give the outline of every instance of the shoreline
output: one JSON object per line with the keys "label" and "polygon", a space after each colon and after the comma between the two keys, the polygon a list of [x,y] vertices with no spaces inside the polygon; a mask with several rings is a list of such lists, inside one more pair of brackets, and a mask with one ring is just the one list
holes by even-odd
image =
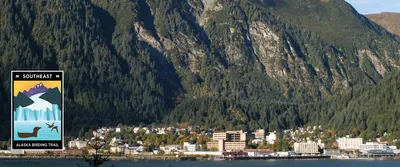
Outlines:
{"label": "shoreline", "polygon": [[[363,157],[355,158],[341,159],[337,159],[329,157],[322,158],[312,157],[242,157],[230,158],[226,157],[221,159],[221,158],[208,157],[192,156],[185,157],[167,156],[112,156],[112,154],[109,158],[110,161],[120,161],[118,160],[127,161],[227,161],[234,160],[232,161],[241,160],[383,160],[381,159],[389,160],[391,159],[399,161],[400,157],[374,158],[361,158]],[[85,159],[81,156],[75,155],[0,155],[0,160],[3,159],[74,159],[81,160]]]}

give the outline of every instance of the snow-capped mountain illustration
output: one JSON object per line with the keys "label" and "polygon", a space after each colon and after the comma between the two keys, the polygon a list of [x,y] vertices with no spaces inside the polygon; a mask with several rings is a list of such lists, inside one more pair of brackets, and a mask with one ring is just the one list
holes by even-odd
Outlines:
{"label": "snow-capped mountain illustration", "polygon": [[47,86],[46,88],[42,83],[37,84],[35,87],[32,88],[28,91],[24,91],[23,94],[24,94],[29,97],[30,97],[39,93],[46,93],[48,90]]}
{"label": "snow-capped mountain illustration", "polygon": [[[48,88],[43,85],[43,83],[40,83],[29,89],[29,91],[19,92],[19,95],[13,100],[20,100],[13,103],[18,104],[14,108],[15,113],[14,114],[14,120],[17,121],[61,121],[61,109],[60,111],[61,103],[61,95],[57,88]],[[23,102],[18,102],[24,100]]]}

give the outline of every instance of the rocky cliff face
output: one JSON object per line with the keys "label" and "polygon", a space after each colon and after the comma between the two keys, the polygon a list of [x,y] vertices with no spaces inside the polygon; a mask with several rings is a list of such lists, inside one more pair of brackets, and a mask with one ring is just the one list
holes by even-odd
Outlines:
{"label": "rocky cliff face", "polygon": [[[352,7],[343,1],[324,1],[310,0],[302,2],[278,1],[197,1],[193,0],[179,3],[186,8],[173,7],[173,10],[188,10],[190,16],[182,18],[187,27],[193,27],[196,32],[191,34],[180,32],[170,36],[170,50],[175,50],[178,56],[172,56],[173,59],[179,57],[181,64],[174,67],[187,68],[193,73],[201,71],[199,62],[201,62],[207,54],[216,54],[220,55],[219,68],[223,71],[229,70],[233,66],[247,67],[260,72],[282,83],[287,83],[284,89],[291,90],[297,85],[316,88],[324,95],[336,94],[355,85],[375,83],[387,73],[398,67],[398,39],[357,13]],[[150,8],[157,9],[159,4],[153,3]],[[324,12],[315,9],[319,7],[325,8]],[[151,13],[156,17],[157,10]],[[210,50],[216,51],[211,53]]]}
{"label": "rocky cliff face", "polygon": [[[282,83],[287,83],[284,89],[291,90],[297,85],[316,88],[324,95],[336,94],[355,85],[375,83],[387,73],[399,66],[398,59],[399,53],[397,45],[398,39],[392,36],[357,13],[353,8],[343,1],[328,1],[308,0],[303,2],[277,1],[229,1],[219,0],[205,1],[197,0],[160,2],[151,0],[140,2],[138,9],[141,13],[145,7],[149,8],[147,13],[137,16],[147,18],[154,21],[147,28],[145,22],[137,21],[132,25],[139,42],[150,50],[154,50],[153,54],[159,54],[172,60],[175,69],[187,70],[193,75],[201,73],[203,60],[210,54],[217,54],[220,59],[215,61],[217,67],[222,74],[233,66],[245,67],[259,72]],[[329,15],[315,9],[319,7],[324,7]],[[96,1],[101,7],[102,1]],[[394,43],[387,46],[387,42]]]}

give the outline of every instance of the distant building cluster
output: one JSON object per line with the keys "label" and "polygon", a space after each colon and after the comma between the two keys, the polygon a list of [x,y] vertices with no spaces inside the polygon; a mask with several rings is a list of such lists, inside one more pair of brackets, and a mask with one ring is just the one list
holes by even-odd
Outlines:
{"label": "distant building cluster", "polygon": [[[234,131],[216,132],[212,129],[204,130],[200,130],[199,127],[189,127],[183,128],[168,127],[162,128],[138,127],[133,127],[129,130],[118,128],[101,128],[93,131],[93,138],[105,139],[108,134],[113,133],[119,134],[128,133],[132,133],[138,135],[149,134],[155,134],[158,136],[170,134],[176,134],[181,137],[187,135],[189,136],[198,133],[208,137],[206,144],[199,144],[188,142],[184,142],[174,145],[165,145],[163,144],[158,147],[150,148],[151,152],[147,149],[143,141],[137,140],[134,147],[125,143],[123,138],[119,137],[113,137],[108,140],[108,148],[105,152],[130,155],[139,154],[178,154],[182,153],[188,155],[240,156],[293,156],[316,155],[321,154],[331,156],[343,156],[344,153],[352,152],[354,153],[358,152],[363,155],[371,155],[382,154],[386,155],[399,154],[396,146],[389,146],[388,144],[377,139],[377,142],[364,142],[362,138],[352,138],[349,136],[336,138],[334,135],[335,141],[332,143],[335,148],[326,149],[327,142],[326,139],[319,137],[324,135],[321,126],[291,129],[284,130],[279,132],[275,131],[266,132],[265,129],[258,129],[252,132]],[[69,149],[87,149],[90,140],[82,140],[77,139],[68,142]],[[285,140],[286,144],[290,145],[290,150],[284,151],[278,151],[274,149],[276,142],[282,142],[283,137]],[[258,146],[269,146],[265,148]]]}

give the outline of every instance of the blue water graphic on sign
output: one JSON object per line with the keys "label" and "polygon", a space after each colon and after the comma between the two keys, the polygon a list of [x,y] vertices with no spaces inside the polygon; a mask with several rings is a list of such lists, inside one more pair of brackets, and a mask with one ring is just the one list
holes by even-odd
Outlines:
{"label": "blue water graphic on sign", "polygon": [[[15,121],[14,124],[14,140],[34,140],[38,141],[43,140],[61,140],[61,136],[62,131],[61,127],[61,121]],[[35,127],[40,127],[39,131],[38,129],[36,134],[36,136],[34,131]],[[21,138],[20,135],[25,136],[25,138]],[[51,128],[48,128],[50,124]],[[19,136],[18,131],[20,134]]]}

